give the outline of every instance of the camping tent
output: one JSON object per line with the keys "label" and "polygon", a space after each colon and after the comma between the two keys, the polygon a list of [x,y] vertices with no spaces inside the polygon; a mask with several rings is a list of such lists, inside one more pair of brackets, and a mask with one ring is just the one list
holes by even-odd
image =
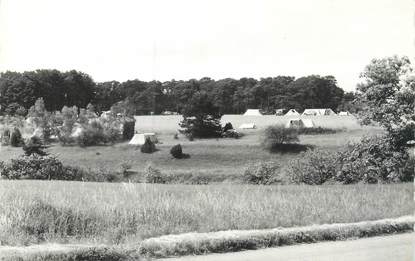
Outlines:
{"label": "camping tent", "polygon": [[286,124],[285,125],[286,128],[310,128],[314,127],[314,124],[312,120],[310,119],[302,119],[296,118],[298,119],[292,119],[288,120]]}
{"label": "camping tent", "polygon": [[242,129],[255,129],[256,127],[257,126],[253,123],[246,123],[242,124],[239,128]]}
{"label": "camping tent", "polygon": [[153,143],[157,143],[157,138],[155,134],[156,133],[142,133],[140,134],[134,134],[133,138],[130,140],[129,144],[132,145],[142,145],[144,144],[146,139],[149,138]]}
{"label": "camping tent", "polygon": [[340,116],[350,116],[351,114],[347,111],[342,111],[337,114]]}
{"label": "camping tent", "polygon": [[323,108],[325,109],[305,109],[302,115],[307,116],[322,116],[331,115],[335,115],[335,113],[332,109],[328,108]]}
{"label": "camping tent", "polygon": [[299,116],[300,115],[295,109],[291,109],[284,115],[287,116]]}
{"label": "camping tent", "polygon": [[260,113],[259,109],[247,109],[247,111],[242,115],[247,116],[262,116],[261,111]]}

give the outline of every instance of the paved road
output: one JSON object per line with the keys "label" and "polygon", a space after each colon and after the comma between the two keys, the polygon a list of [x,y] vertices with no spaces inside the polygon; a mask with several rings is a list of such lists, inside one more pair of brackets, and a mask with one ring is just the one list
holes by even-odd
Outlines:
{"label": "paved road", "polygon": [[223,254],[214,254],[202,256],[191,256],[179,258],[175,258],[163,259],[166,261],[188,261],[192,260],[197,261],[287,261],[365,261],[414,261],[415,247],[415,233],[402,234],[354,240],[333,242],[328,242],[281,247],[231,253]]}

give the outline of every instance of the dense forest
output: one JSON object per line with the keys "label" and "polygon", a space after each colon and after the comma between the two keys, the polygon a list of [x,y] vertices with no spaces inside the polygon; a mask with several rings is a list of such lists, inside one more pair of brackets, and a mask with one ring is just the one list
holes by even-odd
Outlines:
{"label": "dense forest", "polygon": [[50,111],[60,110],[64,106],[76,106],[84,109],[88,103],[92,103],[98,112],[108,110],[115,104],[132,114],[160,114],[166,111],[182,112],[186,106],[193,98],[202,94],[218,109],[221,114],[239,114],[245,112],[247,108],[259,108],[265,113],[274,113],[276,109],[287,108],[294,108],[300,112],[306,108],[330,108],[336,111],[343,110],[355,111],[355,106],[352,101],[356,98],[354,93],[345,93],[337,84],[336,79],[332,76],[325,76],[313,75],[297,78],[289,76],[281,76],[256,79],[250,78],[214,80],[210,78],[194,79],[183,81],[172,80],[164,82],[154,81],[147,82],[138,80],[100,82],[96,82],[87,74],[73,70],[66,72],[61,72],[57,70],[37,70],[20,73],[16,72],[5,72],[0,75],[0,113],[12,115],[16,114],[25,115],[38,98],[42,97],[45,103],[46,109]]}

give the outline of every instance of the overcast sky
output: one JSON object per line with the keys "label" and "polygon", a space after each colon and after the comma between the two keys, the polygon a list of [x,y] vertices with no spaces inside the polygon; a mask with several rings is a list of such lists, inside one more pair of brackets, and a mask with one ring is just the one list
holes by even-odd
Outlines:
{"label": "overcast sky", "polygon": [[17,71],[40,69],[79,70],[89,74],[97,81],[137,79],[146,80],[175,80],[206,77],[217,79],[229,77],[235,78],[248,77],[258,78],[281,75],[303,76],[314,74],[335,76],[343,89],[354,90],[359,74],[372,58],[388,56],[395,54],[414,57],[414,0],[290,0],[279,1],[253,0],[249,1],[237,0],[144,0],[140,1],[68,0],[0,0],[0,71],[10,70]]}

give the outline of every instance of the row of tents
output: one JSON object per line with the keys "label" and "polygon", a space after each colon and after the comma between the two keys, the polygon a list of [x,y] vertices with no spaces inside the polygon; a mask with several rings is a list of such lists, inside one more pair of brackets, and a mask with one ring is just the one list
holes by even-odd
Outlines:
{"label": "row of tents", "polygon": [[[305,109],[303,113],[301,114],[294,109],[277,109],[275,115],[278,116],[301,116],[299,115],[308,116],[327,116],[332,115],[347,116],[352,115],[347,111],[342,111],[337,114],[331,109],[329,108],[326,108],[322,109]],[[260,111],[259,109],[249,109],[242,115],[247,116],[261,116],[263,115]]]}

